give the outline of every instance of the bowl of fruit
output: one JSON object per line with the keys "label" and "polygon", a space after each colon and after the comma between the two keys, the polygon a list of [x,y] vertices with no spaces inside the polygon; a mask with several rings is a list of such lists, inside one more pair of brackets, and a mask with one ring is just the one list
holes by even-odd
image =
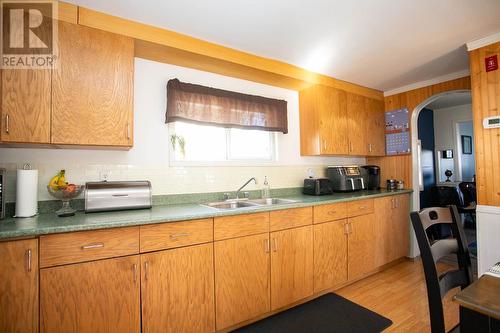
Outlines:
{"label": "bowl of fruit", "polygon": [[71,216],[75,215],[76,210],[71,207],[70,203],[71,199],[75,198],[83,192],[85,186],[72,184],[67,182],[65,176],[65,170],[61,170],[57,175],[52,178],[47,186],[48,191],[51,196],[62,201],[62,205],[61,209],[57,210],[56,214],[61,217],[67,216]]}

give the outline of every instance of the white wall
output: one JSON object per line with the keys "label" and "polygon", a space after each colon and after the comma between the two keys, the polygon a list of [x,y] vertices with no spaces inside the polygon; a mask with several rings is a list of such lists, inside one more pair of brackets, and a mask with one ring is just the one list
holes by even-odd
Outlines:
{"label": "white wall", "polygon": [[435,171],[438,173],[438,181],[445,181],[444,171],[448,169],[452,170],[453,174],[451,178],[452,181],[462,181],[459,170],[460,168],[460,161],[461,145],[457,138],[457,123],[472,120],[472,105],[468,104],[446,108],[434,109],[434,119],[436,159],[440,156],[437,152],[448,149],[453,149],[453,159],[442,159],[436,163],[438,170]]}
{"label": "white wall", "polygon": [[[307,169],[312,168],[318,176],[322,175],[325,164],[365,164],[365,158],[335,157],[300,157],[300,142],[298,104],[298,93],[294,91],[176,66],[135,58],[134,95],[134,147],[128,151],[50,149],[0,148],[0,167],[8,168],[7,201],[15,201],[15,169],[28,162],[39,169],[39,200],[51,199],[48,195],[45,186],[53,175],[60,169],[66,169],[69,181],[76,183],[99,180],[103,173],[109,174],[109,180],[146,179],[152,181],[154,195],[167,194],[224,191],[234,190],[244,181],[253,175],[262,181],[264,176],[268,176],[272,188],[297,187],[302,185],[302,180],[307,177]],[[166,86],[168,79],[178,78],[182,81],[194,83],[240,92],[287,100],[288,104],[288,120],[289,134],[278,134],[278,160],[271,165],[194,167],[169,167],[169,139],[167,126],[164,122],[166,103]],[[258,185],[248,189],[259,189]]]}

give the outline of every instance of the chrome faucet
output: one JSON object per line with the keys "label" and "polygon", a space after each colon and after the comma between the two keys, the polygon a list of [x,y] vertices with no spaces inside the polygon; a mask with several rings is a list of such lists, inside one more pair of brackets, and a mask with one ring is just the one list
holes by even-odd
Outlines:
{"label": "chrome faucet", "polygon": [[256,181],[255,177],[253,177],[251,178],[242,185],[236,192],[236,197],[237,201],[239,199],[239,195],[242,189],[247,185],[253,180],[256,185],[257,183],[257,179]]}

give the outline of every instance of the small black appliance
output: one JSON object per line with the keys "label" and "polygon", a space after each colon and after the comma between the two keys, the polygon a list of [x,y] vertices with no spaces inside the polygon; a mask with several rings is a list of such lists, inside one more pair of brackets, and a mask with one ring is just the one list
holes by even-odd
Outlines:
{"label": "small black appliance", "polygon": [[330,180],[326,178],[307,178],[309,179],[304,179],[304,181],[303,194],[310,195],[325,195],[332,194],[333,192],[331,186]]}
{"label": "small black appliance", "polygon": [[366,166],[361,166],[362,175],[365,180],[365,184],[367,184],[367,189],[370,190],[376,190],[380,189],[380,167],[375,165],[364,165]]}

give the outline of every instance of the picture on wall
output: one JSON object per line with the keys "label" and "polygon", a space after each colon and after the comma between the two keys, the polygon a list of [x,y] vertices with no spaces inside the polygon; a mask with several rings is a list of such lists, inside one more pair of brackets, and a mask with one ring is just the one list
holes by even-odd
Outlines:
{"label": "picture on wall", "polygon": [[462,152],[464,154],[472,154],[472,138],[471,136],[463,135],[461,136]]}

